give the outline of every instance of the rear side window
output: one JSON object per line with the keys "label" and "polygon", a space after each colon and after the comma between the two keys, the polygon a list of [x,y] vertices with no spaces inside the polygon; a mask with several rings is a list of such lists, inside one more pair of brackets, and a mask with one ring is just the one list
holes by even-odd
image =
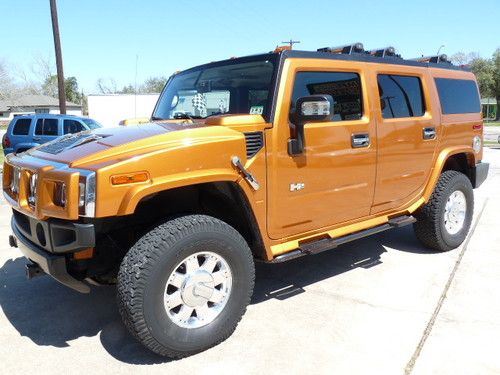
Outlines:
{"label": "rear side window", "polygon": [[12,132],[13,135],[28,135],[30,129],[31,119],[18,119],[15,124],[13,129]]}
{"label": "rear side window", "polygon": [[64,134],[75,133],[77,133],[83,130],[85,130],[84,129],[81,123],[75,120],[64,120]]}
{"label": "rear side window", "polygon": [[334,114],[333,121],[337,121],[356,120],[362,118],[362,97],[360,76],[356,73],[344,72],[297,72],[295,79],[292,100],[292,112],[297,99],[304,96],[325,94],[332,95],[334,102]]}
{"label": "rear side window", "polygon": [[394,118],[417,117],[423,116],[425,112],[425,106],[420,78],[416,77],[395,75],[388,75],[382,74],[378,76],[378,82],[382,114],[383,118]]}
{"label": "rear side window", "polygon": [[442,113],[445,114],[476,113],[481,112],[481,108],[478,90],[476,83],[472,80],[465,80],[441,78],[435,78],[435,80],[441,104]]}
{"label": "rear side window", "polygon": [[35,135],[56,136],[58,135],[58,120],[56,119],[38,119],[36,124],[35,131]]}

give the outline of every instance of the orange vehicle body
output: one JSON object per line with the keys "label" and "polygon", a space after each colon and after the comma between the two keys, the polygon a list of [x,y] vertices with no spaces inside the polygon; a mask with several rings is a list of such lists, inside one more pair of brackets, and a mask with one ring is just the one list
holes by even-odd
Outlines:
{"label": "orange vehicle body", "polygon": [[[75,222],[79,220],[78,170],[94,171],[96,176],[95,219],[133,215],[144,199],[167,190],[214,182],[227,182],[235,185],[243,193],[262,239],[263,251],[260,257],[267,261],[299,248],[301,243],[321,238],[335,238],[386,223],[393,217],[412,214],[428,201],[440,175],[448,160],[455,155],[461,155],[471,168],[482,159],[482,151],[474,152],[472,145],[473,137],[482,135],[482,113],[443,116],[434,78],[457,78],[476,81],[474,75],[467,71],[385,63],[292,57],[284,60],[278,82],[272,123],[267,122],[262,115],[254,114],[216,116],[203,120],[156,121],[151,123],[94,131],[107,137],[53,155],[36,148],[20,155],[6,156],[3,178],[4,195],[15,210],[39,220],[54,218]],[[301,71],[352,72],[359,74],[362,88],[363,114],[359,120],[305,123],[306,146],[302,155],[292,156],[287,152],[287,142],[291,137],[289,115],[295,75]],[[420,117],[386,119],[382,118],[379,90],[377,83],[377,74],[411,75],[421,78],[426,113]],[[246,157],[244,132],[263,132],[264,147],[251,158]],[[234,156],[239,157],[243,166],[259,181],[260,188],[255,191],[231,161]],[[63,182],[67,189],[65,208],[53,204],[54,181]],[[29,205],[27,194],[28,181],[32,173],[38,173],[37,206]],[[351,136],[355,133],[368,133],[370,138],[370,147],[356,149],[351,147]],[[13,165],[21,169],[19,192],[12,192]],[[431,127],[436,128],[436,138],[427,140],[422,138],[422,128]],[[304,184],[307,188],[293,192],[290,186],[297,183]],[[133,181],[133,175],[142,173],[140,181]],[[126,181],[116,185],[112,181]]]}

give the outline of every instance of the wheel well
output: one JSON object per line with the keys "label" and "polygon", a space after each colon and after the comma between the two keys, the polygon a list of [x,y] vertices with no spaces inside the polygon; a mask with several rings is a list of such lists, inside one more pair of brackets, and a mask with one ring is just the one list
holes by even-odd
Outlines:
{"label": "wheel well", "polygon": [[466,175],[473,184],[472,177],[472,169],[474,166],[474,159],[472,155],[464,153],[455,154],[450,156],[446,161],[442,170],[442,172],[449,170],[454,170],[462,173]]}
{"label": "wheel well", "polygon": [[224,221],[236,229],[246,240],[255,257],[265,259],[265,250],[260,232],[252,210],[241,188],[233,182],[215,182],[213,183],[206,183],[171,189],[148,196],[142,199],[137,206],[134,214],[116,218],[102,224],[101,233],[110,234],[116,242],[121,242],[121,247],[125,247],[134,242],[142,235],[158,223],[167,219],[189,214],[206,214]]}

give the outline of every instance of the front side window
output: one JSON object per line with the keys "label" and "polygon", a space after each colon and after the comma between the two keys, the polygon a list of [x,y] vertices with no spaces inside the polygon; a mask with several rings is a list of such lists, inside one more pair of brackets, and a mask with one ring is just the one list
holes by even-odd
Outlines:
{"label": "front side window", "polygon": [[98,129],[103,127],[101,124],[96,121],[89,118],[83,118],[82,120],[87,126],[90,130]]}
{"label": "front side window", "polygon": [[425,112],[425,107],[420,78],[416,77],[384,74],[378,75],[378,84],[380,97],[380,101],[382,113],[382,117],[387,119],[394,118],[417,117],[423,116]]}
{"label": "front side window", "polygon": [[56,119],[38,119],[36,123],[35,131],[35,135],[56,136],[58,135],[58,120]]}
{"label": "front side window", "polygon": [[291,110],[293,113],[295,103],[300,97],[312,95],[328,94],[332,96],[334,103],[334,114],[333,121],[359,120],[362,116],[362,96],[360,76],[356,73],[344,72],[297,72],[295,79],[292,97],[292,106]]}
{"label": "front side window", "polygon": [[63,125],[64,130],[64,134],[71,134],[80,132],[84,130],[83,126],[82,125],[79,121],[73,120],[64,120]]}
{"label": "front side window", "polygon": [[12,133],[14,135],[28,135],[29,133],[31,123],[31,119],[18,119],[15,124]]}
{"label": "front side window", "polygon": [[192,118],[198,119],[220,114],[260,114],[268,117],[270,111],[274,78],[277,62],[275,57],[268,56],[264,57],[257,57],[252,61],[242,61],[237,59],[192,69],[174,76],[167,84],[160,98],[153,115],[154,119]]}

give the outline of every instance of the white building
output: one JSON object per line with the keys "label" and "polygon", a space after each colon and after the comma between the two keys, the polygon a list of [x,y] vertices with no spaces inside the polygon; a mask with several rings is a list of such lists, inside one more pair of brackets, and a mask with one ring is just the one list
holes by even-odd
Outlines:
{"label": "white building", "polygon": [[[13,99],[0,101],[0,122],[9,122],[14,116],[33,113],[44,113],[59,114],[59,100],[50,96],[40,95],[28,95]],[[82,106],[71,102],[66,102],[67,114],[81,116],[82,114]]]}
{"label": "white building", "polygon": [[119,125],[119,122],[126,119],[139,118],[150,118],[160,94],[101,94],[103,95],[88,95],[88,112],[89,117],[99,122],[106,127],[111,127]]}

